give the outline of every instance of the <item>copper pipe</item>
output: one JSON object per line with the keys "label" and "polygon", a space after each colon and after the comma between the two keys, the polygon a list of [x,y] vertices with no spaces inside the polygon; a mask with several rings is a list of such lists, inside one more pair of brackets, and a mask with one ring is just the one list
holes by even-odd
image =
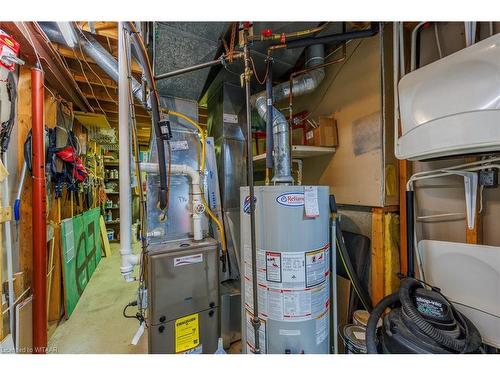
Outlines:
{"label": "copper pipe", "polygon": [[34,68],[31,72],[32,102],[32,159],[33,183],[32,196],[33,256],[33,349],[33,353],[38,354],[45,354],[47,345],[47,299],[46,301],[47,271],[46,222],[46,192],[45,169],[44,102],[44,74],[40,69]]}

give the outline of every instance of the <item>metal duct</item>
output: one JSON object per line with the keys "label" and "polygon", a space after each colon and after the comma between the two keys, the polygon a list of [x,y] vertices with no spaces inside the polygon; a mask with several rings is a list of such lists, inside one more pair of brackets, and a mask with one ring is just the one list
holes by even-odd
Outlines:
{"label": "metal duct", "polygon": [[[293,183],[293,178],[291,174],[291,153],[289,141],[289,125],[285,117],[274,105],[272,108],[272,126],[274,149],[273,161],[274,167],[274,175],[272,181],[275,183]],[[324,78],[325,74],[324,68],[318,68],[293,78],[292,83],[292,95],[295,96],[308,94],[316,89]],[[324,45],[310,45],[306,51],[306,67],[308,68],[323,64],[324,60]],[[266,120],[267,116],[267,95],[265,90],[252,97],[252,102],[262,119]],[[272,91],[273,96],[272,101],[277,102],[288,98],[290,92],[290,84],[288,81],[275,86]]]}
{"label": "metal duct", "polygon": [[[75,30],[78,40],[83,52],[88,56],[117,83],[119,78],[118,69],[118,63],[114,57],[89,33],[82,31],[83,35],[77,30]],[[50,41],[68,46],[56,23],[50,22],[39,22],[40,26],[49,39]],[[142,85],[132,76],[132,84],[131,82],[134,97],[140,102],[143,103]],[[73,22],[69,22],[72,28],[74,28]]]}

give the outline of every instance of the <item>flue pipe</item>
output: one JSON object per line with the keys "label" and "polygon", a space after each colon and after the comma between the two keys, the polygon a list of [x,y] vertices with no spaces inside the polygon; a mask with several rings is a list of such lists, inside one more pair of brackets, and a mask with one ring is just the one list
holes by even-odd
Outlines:
{"label": "flue pipe", "polygon": [[121,265],[120,269],[123,277],[127,282],[134,281],[132,274],[134,266],[139,263],[139,257],[133,253],[131,243],[131,191],[130,158],[129,113],[129,90],[128,67],[127,56],[131,56],[126,50],[130,51],[130,41],[121,21],[118,26],[118,59],[119,65],[118,69],[119,73],[118,89],[119,101],[119,158],[120,162],[119,167],[120,217],[120,243]]}
{"label": "flue pipe", "polygon": [[42,354],[46,353],[47,341],[47,324],[46,291],[47,279],[46,214],[45,156],[44,111],[44,75],[41,69],[37,68],[33,68],[31,72],[32,116],[32,168],[33,178],[32,201],[33,213],[32,211],[33,241],[33,279],[32,283],[33,293],[33,352],[37,354]]}
{"label": "flue pipe", "polygon": [[[287,98],[291,95],[295,96],[308,94],[317,88],[324,78],[325,74],[324,67],[307,71],[307,72],[294,78],[292,85],[287,81],[273,87],[272,92],[272,98],[268,98],[265,90],[253,96],[251,101],[256,108],[261,118],[267,121],[268,104],[273,102],[278,102]],[[289,141],[289,125],[284,114],[279,111],[275,106],[272,106],[272,122],[273,142],[274,146],[273,159],[274,175],[272,181],[281,184],[289,184],[293,183],[293,178],[291,174],[291,153]],[[306,50],[307,58],[306,67],[308,68],[324,63],[324,45],[312,45]],[[290,87],[292,87],[292,91],[290,94]]]}

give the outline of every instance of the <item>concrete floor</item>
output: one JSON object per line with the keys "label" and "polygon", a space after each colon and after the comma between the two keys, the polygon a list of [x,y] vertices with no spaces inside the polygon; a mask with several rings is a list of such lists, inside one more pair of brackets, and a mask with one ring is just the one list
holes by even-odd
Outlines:
{"label": "concrete floor", "polygon": [[[111,244],[112,256],[108,258],[103,257],[81,297],[71,317],[67,321],[63,320],[55,330],[49,341],[49,347],[58,353],[97,353],[124,354],[147,353],[147,333],[146,331],[136,346],[130,344],[131,340],[139,326],[137,319],[127,319],[122,316],[122,310],[127,303],[135,299],[138,282],[126,283],[120,273],[120,257],[118,244]],[[135,313],[134,307],[130,307],[129,314]]]}

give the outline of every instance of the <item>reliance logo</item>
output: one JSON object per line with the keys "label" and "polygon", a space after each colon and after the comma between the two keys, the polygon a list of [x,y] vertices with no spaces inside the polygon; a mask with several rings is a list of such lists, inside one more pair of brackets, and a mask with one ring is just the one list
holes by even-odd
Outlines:
{"label": "reliance logo", "polygon": [[303,206],[304,204],[304,194],[302,193],[286,193],[281,195],[280,195],[276,198],[276,202],[282,205],[295,207],[296,206]]}

